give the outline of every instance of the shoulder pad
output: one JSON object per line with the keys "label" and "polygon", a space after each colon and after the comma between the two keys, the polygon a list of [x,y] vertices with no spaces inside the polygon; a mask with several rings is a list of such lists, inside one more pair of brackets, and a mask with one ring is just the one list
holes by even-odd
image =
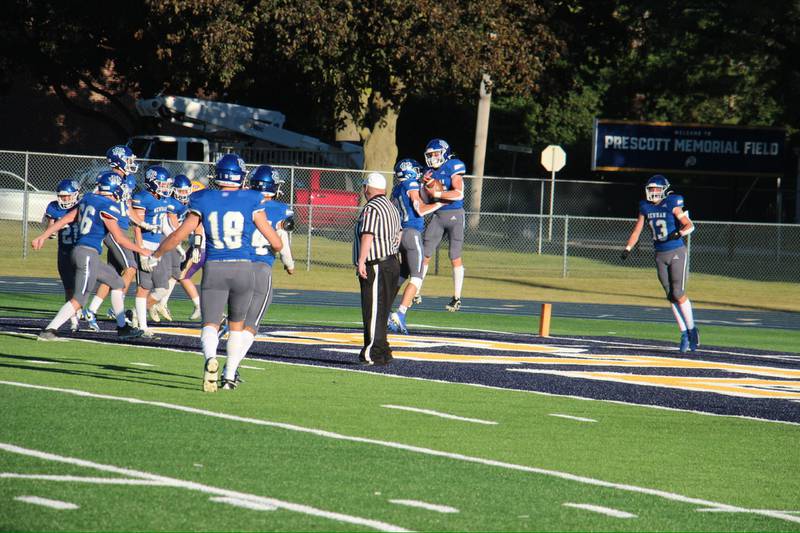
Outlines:
{"label": "shoulder pad", "polygon": [[466,173],[466,166],[464,162],[459,159],[454,158],[449,160],[445,163],[449,166],[450,173],[451,175],[455,174]]}
{"label": "shoulder pad", "polygon": [[671,207],[684,207],[684,199],[682,195],[672,194],[667,197],[668,205]]}

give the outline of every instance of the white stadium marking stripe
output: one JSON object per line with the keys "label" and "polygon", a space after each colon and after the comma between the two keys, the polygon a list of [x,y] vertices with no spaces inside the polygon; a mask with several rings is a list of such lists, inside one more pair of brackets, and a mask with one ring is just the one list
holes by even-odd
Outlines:
{"label": "white stadium marking stripe", "polygon": [[152,486],[174,486],[174,484],[147,480],[126,478],[112,478],[81,476],[63,475],[27,474],[23,474],[4,472],[0,474],[0,479],[22,479],[48,481],[110,485],[129,485]]}
{"label": "white stadium marking stripe", "polygon": [[258,370],[262,371],[266,369],[265,368],[246,365],[239,365],[239,368],[253,370]]}
{"label": "white stadium marking stripe", "polygon": [[73,503],[34,496],[18,496],[13,499],[22,502],[46,507],[58,510],[74,510],[79,508],[79,506]]}
{"label": "white stadium marking stripe", "polygon": [[323,351],[335,352],[339,353],[358,354],[360,353],[360,349],[340,348],[323,348]]}
{"label": "white stadium marking stripe", "polygon": [[[323,510],[301,504],[210,486],[203,484],[110,465],[29,449],[6,443],[0,443],[0,450],[45,460],[69,464],[146,480],[161,482],[170,486],[199,492],[216,496],[220,496],[243,500],[263,505],[273,505],[282,509],[341,522],[369,527],[377,530],[402,532],[409,531],[398,526],[375,520]],[[146,404],[152,402],[140,402]]]}
{"label": "white stadium marking stripe", "polygon": [[57,364],[59,363],[54,361],[34,360],[26,360],[25,362],[29,363],[38,364],[42,364],[46,365],[53,364]]}
{"label": "white stadium marking stripe", "polygon": [[462,417],[432,410],[388,404],[383,404],[381,407],[418,413],[449,419],[487,425],[497,425],[497,421],[491,421],[473,418]]}
{"label": "white stadium marking stripe", "polygon": [[611,508],[589,504],[568,503],[564,503],[563,506],[581,509],[598,513],[613,517],[626,519],[633,518],[637,518],[637,515]]}
{"label": "white stadium marking stripe", "polygon": [[459,509],[444,505],[433,504],[416,500],[396,499],[390,499],[389,502],[394,504],[425,509],[428,510],[441,513],[460,513]]}
{"label": "white stadium marking stripe", "polygon": [[[194,414],[299,432],[337,440],[370,444],[422,454],[517,471],[539,474],[589,485],[648,495],[673,501],[707,507],[733,509],[796,523],[800,523],[800,518],[788,514],[749,509],[651,488],[612,482],[559,471],[443,451],[395,442],[341,434],[325,430],[266,420],[243,417],[173,404],[91,393],[86,391],[42,386],[16,382],[0,381],[0,384],[32,389],[63,393],[77,396],[159,407]],[[66,458],[25,449],[9,444],[0,443],[0,448],[15,453],[46,455],[48,459],[53,457],[65,462],[79,461],[83,464],[91,464],[93,468],[97,468],[96,463]],[[241,494],[201,485],[180,481],[191,485],[191,489],[204,491],[215,490],[237,497]],[[104,468],[112,468],[127,475],[135,471],[100,465]],[[149,474],[137,473],[160,480],[171,479]],[[287,504],[299,507],[306,508],[297,504]],[[313,510],[322,513],[328,512]]]}
{"label": "white stadium marking stripe", "polygon": [[[741,510],[733,510],[722,508],[699,508],[695,510],[698,512],[704,512],[727,513],[741,513]],[[763,512],[775,513],[796,514],[800,514],[800,510],[759,510]]]}
{"label": "white stadium marking stripe", "polygon": [[274,511],[278,509],[276,505],[260,503],[244,499],[229,497],[211,497],[210,501],[226,504],[241,508],[258,511]]}
{"label": "white stadium marking stripe", "polygon": [[157,366],[149,363],[139,362],[132,362],[128,364],[130,364],[135,366],[148,367],[155,367]]}
{"label": "white stadium marking stripe", "polygon": [[551,413],[547,416],[557,417],[567,419],[584,422],[597,422],[597,420],[589,418],[580,417],[562,414],[555,413]]}

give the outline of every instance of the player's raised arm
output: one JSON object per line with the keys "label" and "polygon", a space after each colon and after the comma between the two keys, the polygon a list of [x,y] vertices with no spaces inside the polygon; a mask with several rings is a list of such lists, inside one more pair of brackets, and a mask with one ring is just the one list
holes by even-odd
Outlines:
{"label": "player's raised arm", "polygon": [[640,213],[638,217],[635,225],[628,240],[624,249],[621,254],[621,259],[627,259],[632,249],[638,241],[641,233],[643,229],[645,220],[644,216]]}

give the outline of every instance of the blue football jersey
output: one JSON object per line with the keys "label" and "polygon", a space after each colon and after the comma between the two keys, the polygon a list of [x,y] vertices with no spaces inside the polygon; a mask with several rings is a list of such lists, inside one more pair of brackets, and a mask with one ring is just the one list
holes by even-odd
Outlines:
{"label": "blue football jersey", "polygon": [[172,207],[172,211],[177,217],[179,222],[183,222],[188,211],[188,206],[179,201],[172,197],[169,198]]}
{"label": "blue football jersey", "polygon": [[117,222],[119,226],[123,231],[123,232],[127,232],[130,226],[129,211],[130,207],[126,201],[119,201],[120,212],[120,216]]}
{"label": "blue football jersey", "polygon": [[[466,171],[466,165],[460,160],[452,157],[437,169],[427,169],[433,171],[432,177],[441,182],[444,186],[444,191],[452,190],[452,177],[457,174],[464,174]],[[463,209],[463,198],[453,202],[446,201],[439,211]]]}
{"label": "blue football jersey", "polygon": [[420,183],[415,179],[407,179],[397,183],[394,187],[391,194],[391,200],[400,213],[401,223],[401,228],[413,228],[422,232],[424,229],[424,217],[419,215],[413,206],[413,203],[409,195],[410,191],[420,191]]}
{"label": "blue football jersey", "polygon": [[654,204],[645,200],[640,201],[639,208],[639,213],[643,215],[652,232],[655,250],[658,252],[672,250],[684,246],[682,239],[668,240],[670,234],[679,229],[681,225],[679,221],[672,212],[675,207],[684,207],[684,200],[681,195],[671,194],[664,199],[658,204]]}
{"label": "blue football jersey", "polygon": [[164,236],[162,229],[164,221],[170,212],[174,212],[174,208],[171,197],[162,197],[156,198],[153,194],[148,191],[142,191],[133,196],[132,201],[132,207],[138,209],[144,209],[144,213],[143,218],[146,223],[152,224],[158,228],[153,231],[148,231],[142,230],[142,240],[156,244],[160,243]]}
{"label": "blue football jersey", "polygon": [[82,198],[78,205],[78,215],[76,220],[79,230],[79,235],[75,245],[91,247],[102,253],[102,243],[108,231],[103,221],[101,214],[106,215],[118,221],[121,215],[119,203],[110,198],[94,193],[89,193]]}
{"label": "blue football jersey", "polygon": [[200,216],[207,240],[206,252],[208,261],[220,261],[253,260],[254,254],[252,243],[254,231],[258,231],[253,221],[254,213],[266,209],[262,203],[263,197],[259,191],[247,190],[226,191],[205,189],[191,194],[189,202],[189,211]]}
{"label": "blue football jersey", "polygon": [[[254,261],[259,261],[272,265],[276,257],[275,253],[265,236],[257,229],[253,232],[253,238],[252,243],[254,251]],[[278,223],[294,215],[293,210],[286,204],[282,202],[271,200],[262,204],[265,210],[268,219],[273,228],[277,230]]]}
{"label": "blue football jersey", "polygon": [[[59,253],[68,253],[76,242],[78,237],[78,225],[76,221],[65,226],[58,232],[58,249]],[[77,205],[69,209],[63,209],[59,206],[57,201],[53,201],[48,204],[44,217],[57,221],[67,214],[71,210],[77,208]]]}

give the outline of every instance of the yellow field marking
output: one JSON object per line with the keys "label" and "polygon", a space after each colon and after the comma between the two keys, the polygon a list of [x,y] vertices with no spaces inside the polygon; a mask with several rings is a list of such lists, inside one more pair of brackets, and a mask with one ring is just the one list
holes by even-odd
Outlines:
{"label": "yellow field marking", "polygon": [[557,375],[567,377],[598,380],[623,383],[716,393],[732,396],[749,398],[790,399],[800,399],[800,381],[778,380],[772,380],[756,378],[727,378],[621,374],[609,372],[582,372],[527,369],[512,369],[516,372]]}

